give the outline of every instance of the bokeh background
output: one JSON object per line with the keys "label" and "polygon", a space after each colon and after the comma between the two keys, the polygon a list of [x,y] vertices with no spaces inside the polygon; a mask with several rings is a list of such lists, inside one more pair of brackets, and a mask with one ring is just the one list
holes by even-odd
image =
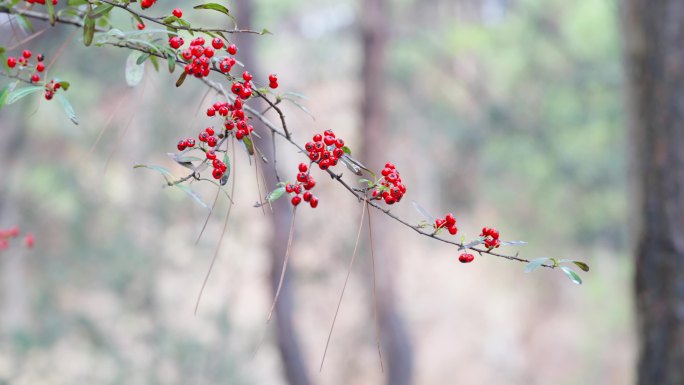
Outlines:
{"label": "bokeh background", "polygon": [[[385,90],[375,95],[387,108],[387,136],[372,149],[397,165],[410,192],[392,211],[416,223],[422,219],[409,202],[416,201],[437,217],[453,211],[465,237],[476,237],[483,224],[497,227],[505,240],[526,240],[520,256],[582,259],[592,266],[582,286],[575,286],[558,271],[523,272],[523,264],[485,256],[466,266],[457,262],[458,251],[373,214],[385,242],[376,268],[391,279],[394,307],[405,328],[414,384],[625,384],[633,382],[636,355],[631,296],[630,219],[623,73],[617,4],[611,0],[390,0],[383,16],[389,31],[383,75]],[[0,228],[16,224],[37,236],[35,249],[26,250],[17,245],[0,255],[0,384],[287,384],[273,324],[265,325],[272,298],[270,285],[272,221],[253,205],[258,198],[254,167],[243,152],[237,153],[235,202],[222,248],[195,316],[195,301],[219,239],[228,202],[220,198],[199,244],[194,245],[208,212],[179,190],[163,189],[159,174],[132,166],[139,163],[159,165],[183,173],[167,155],[179,141],[211,123],[202,112],[217,97],[192,78],[176,90],[176,75],[155,72],[148,63],[143,83],[132,89],[124,82],[125,51],[110,47],[85,49],[76,30],[59,27],[35,38],[26,45],[57,60],[51,73],[73,83],[68,95],[81,121],[72,126],[58,104],[34,96],[0,111]],[[386,381],[377,358],[368,244],[364,241],[343,302],[323,371],[317,371],[356,236],[360,207],[354,198],[320,173],[317,188],[321,203],[318,209],[299,211],[288,280],[293,291],[292,315],[309,381],[315,384],[378,384]],[[364,5],[355,1],[252,0],[254,29],[268,28],[273,34],[250,39],[257,74],[278,73],[282,89],[306,96],[282,107],[299,143],[323,129],[333,129],[354,150],[362,145],[363,41],[361,33]],[[223,17],[192,11],[186,2],[164,1],[149,11],[161,15],[180,5],[188,20],[217,25]],[[301,157],[284,143],[278,145],[280,172],[291,180]],[[8,46],[25,37],[2,18],[0,44]],[[209,203],[214,199],[214,186],[198,184],[192,186]]]}

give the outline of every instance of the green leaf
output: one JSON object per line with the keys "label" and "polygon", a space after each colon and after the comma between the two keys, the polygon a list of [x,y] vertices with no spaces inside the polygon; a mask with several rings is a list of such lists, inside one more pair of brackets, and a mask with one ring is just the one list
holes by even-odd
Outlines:
{"label": "green leaf", "polygon": [[579,267],[582,270],[589,273],[590,269],[589,265],[583,262],[579,261],[572,261],[572,263]]}
{"label": "green leaf", "polygon": [[412,205],[425,219],[431,223],[435,223],[435,218],[424,208],[421,205],[414,201],[412,201]]}
{"label": "green leaf", "polygon": [[153,66],[156,72],[159,72],[159,65],[158,58],[155,56],[150,56],[150,58],[149,59]]}
{"label": "green leaf", "polygon": [[12,104],[25,97],[34,93],[39,92],[44,90],[44,86],[29,86],[27,87],[19,88],[10,93],[6,100],[6,104]]}
{"label": "green leaf", "polygon": [[0,91],[0,110],[6,103],[6,101],[11,91],[10,90],[10,85],[6,85],[8,86],[3,87],[2,91]]}
{"label": "green leaf", "polygon": [[46,1],[45,4],[48,12],[50,24],[54,26],[56,20],[55,19],[55,11],[54,6],[52,3],[52,1]]}
{"label": "green leaf", "polygon": [[89,12],[88,13],[88,17],[94,19],[101,17],[110,11],[114,8],[114,6],[110,4],[102,4],[98,6],[93,10]]}
{"label": "green leaf", "polygon": [[198,203],[202,206],[211,211],[211,207],[207,204],[192,190],[187,186],[182,184],[176,184],[175,186],[182,190],[183,191],[192,198]]}
{"label": "green leaf", "polygon": [[130,53],[127,59],[125,66],[125,76],[126,82],[130,87],[134,87],[138,85],[142,80],[144,73],[144,65],[137,64],[137,57],[139,54],[135,51]]}
{"label": "green leaf", "polygon": [[197,9],[208,9],[217,11],[222,13],[232,18],[234,18],[233,17],[229,10],[224,6],[220,4],[216,3],[208,3],[206,4],[198,5],[192,8]]}
{"label": "green leaf", "polygon": [[22,15],[15,14],[16,19],[17,23],[22,30],[25,34],[29,34],[33,32],[33,28],[31,23],[29,19],[26,16]]}
{"label": "green leaf", "polygon": [[224,153],[223,161],[226,166],[226,172],[225,170],[224,177],[226,178],[226,182],[230,176],[231,170],[231,166],[230,159],[228,156],[228,152]]}
{"label": "green leaf", "polygon": [[142,164],[138,164],[133,166],[133,168],[145,168],[149,169],[154,170],[160,173],[168,184],[171,184],[174,179],[175,179],[174,175],[170,173],[170,171],[163,167],[159,166],[152,165],[150,166]]}
{"label": "green leaf", "polygon": [[175,69],[176,64],[176,60],[175,56],[169,53],[167,53],[167,59],[168,69],[170,73],[173,73]]}
{"label": "green leaf", "polygon": [[137,58],[136,63],[138,65],[142,65],[151,55],[148,53],[143,53]]}
{"label": "green leaf", "polygon": [[[87,17],[86,17],[84,21],[84,30],[83,41],[85,46],[90,46],[92,43],[94,35],[95,29],[95,20],[91,18]],[[88,7],[90,11],[90,4]]]}
{"label": "green leaf", "polygon": [[59,81],[58,83],[63,90],[66,91],[69,89],[70,85],[70,83],[66,81]]}
{"label": "green leaf", "polygon": [[78,119],[72,105],[71,104],[65,96],[59,93],[55,94],[55,95],[60,102],[68,118],[76,125],[80,124],[79,123]]}
{"label": "green leaf", "polygon": [[527,264],[526,263],[525,270],[524,268],[525,273],[529,273],[535,270],[540,267],[546,262],[548,262],[552,260],[549,258],[544,258],[546,257],[542,258],[538,258],[531,261]]}
{"label": "green leaf", "polygon": [[342,148],[344,153],[348,155],[351,155],[351,149],[347,146],[343,146],[343,148]]}
{"label": "green leaf", "polygon": [[267,29],[265,28],[264,27],[260,33],[260,35],[265,35],[267,34],[272,35],[272,33]]}
{"label": "green leaf", "polygon": [[242,138],[242,141],[249,155],[254,155],[254,147],[250,137],[248,136],[246,136]]}
{"label": "green leaf", "polygon": [[578,274],[573,271],[573,270],[566,266],[561,266],[560,268],[573,283],[578,284],[582,284],[582,281]]}
{"label": "green leaf", "polygon": [[[136,24],[141,24],[145,25],[144,21],[135,13],[130,14],[132,15],[136,22]],[[141,30],[140,32],[142,32]]]}
{"label": "green leaf", "polygon": [[176,83],[175,82],[176,87],[180,87],[184,82],[187,76],[187,73],[184,71],[183,71],[180,76]]}
{"label": "green leaf", "polygon": [[268,194],[267,198],[268,202],[272,202],[278,199],[284,195],[285,191],[285,187],[282,187],[282,186],[275,189],[271,192]]}
{"label": "green leaf", "polygon": [[523,241],[504,241],[506,242],[501,242],[501,246],[518,246],[527,244],[527,242]]}

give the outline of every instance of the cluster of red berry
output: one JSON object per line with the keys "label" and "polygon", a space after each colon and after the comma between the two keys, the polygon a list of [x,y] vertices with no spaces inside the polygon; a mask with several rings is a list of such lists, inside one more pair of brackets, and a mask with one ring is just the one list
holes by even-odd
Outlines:
{"label": "cluster of red berry", "polygon": [[50,82],[45,85],[45,93],[44,95],[46,100],[50,100],[53,98],[54,94],[61,86],[59,82],[55,83],[55,82],[56,81],[52,80]]}
{"label": "cluster of red berry", "polygon": [[[30,50],[24,50],[21,57],[18,58],[10,56],[7,60],[7,64],[9,68],[15,68],[18,64],[21,69],[28,67],[30,63],[29,60],[33,54]],[[30,79],[32,83],[36,83],[40,81],[40,76],[37,72],[42,72],[45,70],[44,57],[42,54],[36,54],[36,63],[34,68],[36,72],[32,74]]]}
{"label": "cluster of red berry", "polygon": [[235,134],[236,139],[240,140],[244,137],[249,135],[253,130],[253,126],[248,123],[243,108],[243,101],[239,98],[237,98],[232,104],[225,102],[217,102],[207,109],[206,115],[213,118],[217,113],[221,116],[226,118],[224,125],[226,132],[236,129]]}
{"label": "cluster of red berry", "polygon": [[[188,63],[185,67],[185,72],[198,78],[205,77],[209,75],[211,59],[215,54],[215,49],[211,46],[205,46],[205,39],[202,37],[197,37],[190,42],[190,47],[182,52],[182,56]],[[181,48],[184,44],[183,38],[179,36],[172,36],[169,40],[169,44],[172,48],[177,49]],[[218,40],[221,44],[218,49],[223,45],[221,39],[214,39],[214,41]],[[217,46],[213,41],[212,46]]]}
{"label": "cluster of red berry", "polygon": [[[45,5],[46,3],[46,1],[44,0],[26,0],[28,4],[33,4],[35,3]],[[51,1],[53,5],[57,5],[58,4],[58,0],[51,0]]]}
{"label": "cluster of red berry", "polygon": [[192,138],[186,138],[188,139],[181,140],[178,142],[177,147],[179,151],[183,151],[187,148],[193,148],[195,145],[195,140]]}
{"label": "cluster of red berry", "polygon": [[211,127],[206,127],[198,136],[199,141],[202,142],[207,143],[207,146],[211,147],[215,147],[218,143],[218,139],[215,135],[215,130]]}
{"label": "cluster of red berry", "polygon": [[345,154],[343,149],[345,142],[340,138],[336,138],[335,133],[331,130],[327,130],[322,134],[316,134],[312,137],[312,141],[305,144],[305,148],[309,153],[309,159],[314,162],[317,162],[321,170],[326,170],[330,167],[337,165],[338,161]]}
{"label": "cluster of red berry", "polygon": [[294,184],[285,184],[285,191],[289,194],[295,194],[291,199],[292,206],[296,206],[300,204],[302,200],[309,203],[312,208],[317,208],[319,200],[309,191],[315,187],[316,183],[313,177],[309,174],[309,170],[307,165],[301,162],[298,167],[299,171],[297,175],[297,182]]}
{"label": "cluster of red berry", "polygon": [[462,263],[469,263],[473,261],[474,259],[474,255],[469,253],[462,253],[459,257],[459,261]]}
{"label": "cluster of red berry", "polygon": [[252,81],[253,77],[248,71],[244,71],[242,75],[243,82],[237,81],[234,82],[231,88],[231,92],[241,99],[245,100],[249,99],[252,95],[253,84]]}
{"label": "cluster of red berry", "polygon": [[399,202],[407,191],[406,187],[402,182],[400,175],[393,163],[387,162],[385,167],[381,172],[382,177],[378,183],[382,186],[378,189],[373,190],[372,195],[373,199],[383,199],[385,203],[390,205]]}
{"label": "cluster of red berry", "polygon": [[483,227],[481,235],[479,236],[484,237],[484,244],[487,249],[497,248],[500,246],[499,233],[496,229],[487,227]]}
{"label": "cluster of red berry", "polygon": [[[9,245],[10,239],[18,237],[20,235],[20,231],[19,227],[15,226],[7,229],[0,229],[0,251],[8,249]],[[33,234],[29,233],[24,236],[24,245],[28,248],[32,248],[34,245],[34,238]]]}
{"label": "cluster of red berry", "polygon": [[141,3],[141,8],[144,9],[150,8],[151,6],[155,4],[157,0],[142,0]]}
{"label": "cluster of red berry", "polygon": [[227,170],[227,165],[221,160],[217,158],[217,153],[213,150],[206,150],[206,158],[212,161],[212,168],[213,166],[212,176],[216,179],[220,179]]}
{"label": "cluster of red berry", "polygon": [[450,234],[455,235],[457,234],[458,230],[456,226],[456,219],[452,213],[448,213],[444,219],[435,219],[435,230],[446,227]]}

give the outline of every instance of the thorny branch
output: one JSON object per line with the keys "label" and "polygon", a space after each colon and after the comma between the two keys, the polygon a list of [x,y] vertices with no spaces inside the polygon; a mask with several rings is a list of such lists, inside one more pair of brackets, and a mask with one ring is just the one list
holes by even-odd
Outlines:
{"label": "thorny branch", "polygon": [[[357,189],[352,187],[342,178],[342,174],[337,174],[328,169],[326,171],[330,177],[341,185],[361,202],[374,208],[401,224],[421,235],[441,242],[457,246],[459,250],[469,249],[481,255],[485,254],[513,261],[529,264],[530,260],[520,257],[517,253],[513,255],[502,254],[489,249],[482,248],[439,237],[437,233],[424,231],[421,226],[412,224],[394,214],[388,209],[369,199],[366,193],[368,189]],[[264,125],[272,134],[274,141],[276,135],[282,138],[301,152],[306,153],[303,147],[293,140],[285,120],[285,116],[281,109],[262,92],[255,89],[255,94],[263,100],[277,113],[281,127],[277,126],[264,115],[250,106],[245,104],[243,108]],[[47,21],[51,18],[48,14],[22,9],[0,5],[0,13],[17,14],[34,19]],[[119,42],[104,42],[103,44],[136,50],[160,58],[167,58],[163,54],[148,47],[125,41]],[[250,30],[227,30],[193,29],[172,25],[171,28],[200,32],[258,33]],[[125,6],[105,0],[98,0],[123,9],[144,19],[166,26],[164,22],[138,13]],[[235,101],[233,96],[227,95],[219,84],[202,77],[202,82],[231,101]],[[54,22],[83,28],[83,20],[55,16]],[[230,80],[235,80],[232,76],[223,73],[215,67],[210,69]],[[544,264],[540,266],[554,269],[554,265]],[[183,61],[176,57],[176,62],[180,64],[187,64]],[[96,28],[97,32],[106,32],[106,29]],[[193,177],[194,172],[185,179],[187,180]]]}

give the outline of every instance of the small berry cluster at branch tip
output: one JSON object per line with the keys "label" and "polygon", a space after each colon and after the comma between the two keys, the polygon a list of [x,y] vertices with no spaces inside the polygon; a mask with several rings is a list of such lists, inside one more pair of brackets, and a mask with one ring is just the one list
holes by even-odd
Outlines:
{"label": "small berry cluster at branch tip", "polygon": [[[20,233],[19,227],[15,226],[5,229],[0,229],[0,251],[6,250],[9,248],[11,239],[19,237]],[[35,242],[34,237],[32,233],[27,233],[24,237],[23,242],[25,247],[29,248],[33,247]]]}
{"label": "small berry cluster at branch tip", "polygon": [[185,138],[187,139],[180,140],[177,145],[177,149],[180,151],[184,151],[187,148],[193,148],[195,145],[195,140],[192,138]]}
{"label": "small berry cluster at branch tip", "polygon": [[[223,46],[222,41],[218,39],[221,43],[220,45],[214,44],[217,39],[213,39],[212,46],[205,46],[205,39],[202,37],[198,37],[190,41],[190,47],[182,51],[181,56],[188,62],[185,66],[184,69],[187,74],[200,78],[208,76],[210,71],[211,58],[215,55],[216,52],[214,47],[219,46],[218,49]],[[173,36],[169,38],[169,45],[171,48],[178,49],[182,47],[185,43],[183,38],[179,36]]]}
{"label": "small berry cluster at branch tip", "polygon": [[149,8],[155,4],[157,0],[142,0],[140,4],[142,9],[146,9]]}
{"label": "small berry cluster at branch tip", "polygon": [[[26,0],[27,3],[32,4],[40,4],[44,5],[46,4],[46,0]],[[51,2],[53,5],[57,5],[58,4],[58,0],[51,0]]]}
{"label": "small berry cluster at branch tip", "polygon": [[285,184],[285,192],[295,195],[291,198],[291,204],[295,206],[299,205],[302,200],[309,203],[310,207],[315,208],[318,206],[319,201],[317,197],[313,196],[309,190],[313,189],[316,184],[314,178],[310,175],[308,166],[304,163],[300,163],[298,168],[299,172],[297,175],[297,182],[294,184]]}
{"label": "small berry cluster at branch tip", "polygon": [[[33,55],[32,51],[28,50],[24,50],[19,58],[11,56],[7,58],[7,66],[10,68],[14,68],[18,65],[20,69],[29,69],[31,66],[30,59]],[[36,72],[33,73],[30,78],[30,81],[37,84],[40,80],[40,76],[38,73],[45,71],[44,56],[41,54],[36,54],[36,63],[33,68]]]}
{"label": "small berry cluster at branch tip", "polygon": [[499,233],[495,228],[484,227],[480,236],[483,237],[485,247],[489,249],[496,248],[500,247]]}
{"label": "small berry cluster at branch tip", "polygon": [[459,257],[459,261],[462,263],[469,263],[473,261],[474,259],[474,255],[469,253],[462,253]]}
{"label": "small berry cluster at branch tip", "polygon": [[457,235],[458,229],[456,226],[456,219],[452,213],[448,213],[444,219],[435,219],[435,230],[443,228],[447,228],[448,232],[453,235]]}
{"label": "small berry cluster at branch tip", "polygon": [[381,186],[372,191],[372,199],[383,199],[385,203],[391,205],[400,201],[406,192],[407,191],[406,187],[402,182],[400,175],[393,163],[389,162],[385,164],[385,168],[381,171],[382,178],[377,183]]}
{"label": "small berry cluster at branch tip", "polygon": [[312,139],[312,141],[305,144],[305,148],[309,153],[309,158],[312,162],[316,162],[321,170],[326,170],[330,167],[337,165],[338,161],[344,154],[344,150],[343,150],[345,143],[341,138],[336,138],[335,133],[331,130],[327,130],[322,134],[315,134]]}
{"label": "small berry cluster at branch tip", "polygon": [[212,170],[212,175],[215,179],[219,180],[223,176],[227,169],[227,165],[221,160],[217,158],[217,153],[213,150],[206,150],[206,158],[212,162],[213,172]]}
{"label": "small berry cluster at branch tip", "polygon": [[270,74],[268,78],[269,80],[269,87],[273,89],[279,88],[278,87],[278,80],[277,75],[273,74]]}
{"label": "small berry cluster at branch tip", "polygon": [[52,80],[50,82],[45,85],[45,92],[44,96],[46,100],[50,100],[53,98],[56,91],[61,88],[61,86],[59,82],[55,83],[55,82],[56,81]]}
{"label": "small berry cluster at branch tip", "polygon": [[253,84],[252,81],[253,77],[248,71],[244,71],[242,75],[244,82],[236,81],[234,82],[231,88],[231,92],[239,98],[245,100],[249,99],[252,95]]}

